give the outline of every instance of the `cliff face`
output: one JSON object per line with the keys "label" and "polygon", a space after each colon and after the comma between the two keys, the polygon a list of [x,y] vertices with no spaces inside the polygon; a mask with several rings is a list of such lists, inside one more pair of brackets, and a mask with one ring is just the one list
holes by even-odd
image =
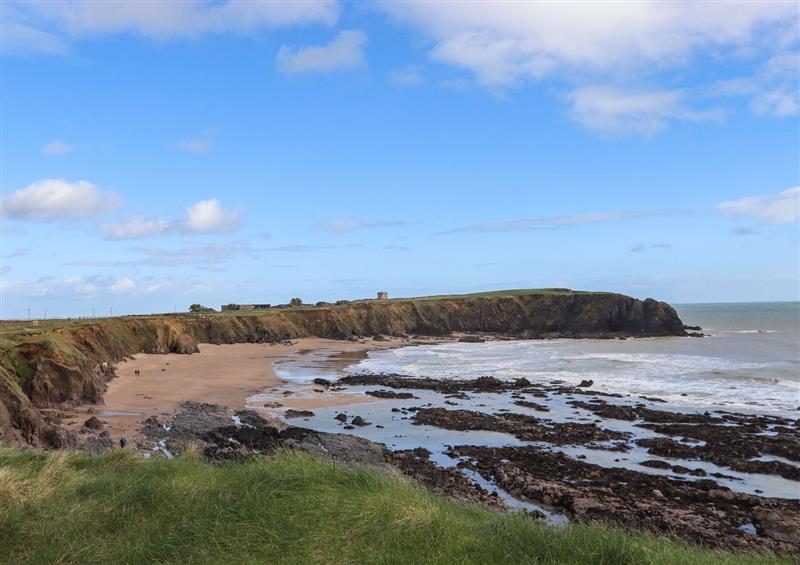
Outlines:
{"label": "cliff face", "polygon": [[265,342],[309,336],[342,339],[355,335],[402,334],[445,335],[452,332],[484,332],[525,338],[548,337],[589,337],[685,335],[682,323],[670,305],[650,299],[642,301],[621,295],[604,293],[558,293],[479,298],[470,297],[437,299],[356,302],[341,306],[270,310],[258,315],[213,315],[209,317],[175,316],[116,318],[79,326],[67,327],[6,343],[0,353],[0,442],[11,444],[41,444],[58,446],[61,440],[56,428],[45,420],[37,409],[70,403],[101,402],[107,381],[114,377],[114,364],[134,353],[195,353],[198,343],[216,343]]}

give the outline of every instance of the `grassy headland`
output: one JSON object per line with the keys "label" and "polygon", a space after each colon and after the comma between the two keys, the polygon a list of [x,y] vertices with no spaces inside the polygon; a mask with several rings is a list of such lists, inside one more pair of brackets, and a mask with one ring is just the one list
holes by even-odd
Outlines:
{"label": "grassy headland", "polygon": [[95,458],[71,452],[47,452],[0,450],[0,563],[125,563],[178,562],[189,563],[606,563],[610,564],[641,563],[789,563],[775,556],[734,554],[706,550],[647,535],[634,535],[600,525],[578,525],[555,529],[517,514],[506,514],[445,501],[429,495],[400,476],[369,469],[337,466],[292,452],[236,463],[208,466],[190,454],[174,459],[144,459],[125,449]]}
{"label": "grassy headland", "polygon": [[42,420],[35,410],[67,403],[98,402],[114,372],[113,365],[135,353],[195,353],[198,343],[260,343],[307,337],[343,339],[380,334],[403,336],[418,334],[442,336],[455,332],[477,332],[524,338],[553,337],[685,336],[683,324],[670,305],[650,299],[644,301],[613,293],[574,292],[563,288],[534,290],[509,290],[471,295],[447,296],[406,299],[357,301],[325,306],[276,308],[239,312],[106,318],[98,320],[49,321],[30,328],[21,327],[19,322],[4,322],[0,338],[0,444],[44,444],[54,447],[65,447],[57,431]]}

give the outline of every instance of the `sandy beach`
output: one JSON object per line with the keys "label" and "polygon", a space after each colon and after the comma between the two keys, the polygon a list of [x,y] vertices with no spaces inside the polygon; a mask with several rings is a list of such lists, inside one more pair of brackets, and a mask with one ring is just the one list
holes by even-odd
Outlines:
{"label": "sandy beach", "polygon": [[[274,364],[300,358],[311,364],[326,364],[333,369],[340,369],[363,358],[369,350],[392,348],[412,344],[407,340],[387,337],[385,341],[365,340],[355,342],[314,338],[305,338],[279,344],[258,344],[248,343],[219,345],[199,344],[200,352],[195,354],[138,354],[116,366],[117,377],[109,382],[103,404],[85,405],[66,411],[64,426],[69,429],[79,430],[86,419],[93,415],[99,418],[114,438],[139,439],[142,422],[152,415],[161,418],[173,415],[180,403],[187,400],[220,404],[236,409],[251,408],[267,414],[264,405],[300,409],[326,407],[372,401],[372,397],[356,394],[329,393],[318,387],[299,385],[288,394],[283,382],[276,373]],[[257,394],[257,401],[246,401]]]}

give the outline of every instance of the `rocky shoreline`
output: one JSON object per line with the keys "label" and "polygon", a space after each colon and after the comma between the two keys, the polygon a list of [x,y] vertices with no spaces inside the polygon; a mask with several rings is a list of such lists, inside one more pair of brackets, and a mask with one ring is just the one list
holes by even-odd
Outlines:
{"label": "rocky shoreline", "polygon": [[[547,515],[578,522],[603,521],[620,527],[666,535],[711,547],[760,549],[800,555],[800,500],[745,492],[726,486],[741,480],[742,473],[774,476],[797,482],[800,465],[800,421],[787,418],[719,412],[709,413],[682,413],[653,407],[658,399],[631,403],[591,389],[591,385],[572,387],[559,383],[534,384],[522,378],[508,383],[491,377],[469,380],[444,380],[386,375],[357,375],[331,382],[318,378],[319,390],[357,390],[377,397],[392,419],[427,430],[450,430],[463,434],[506,434],[511,441],[487,444],[452,443],[439,454],[428,444],[405,449],[366,439],[385,426],[358,414],[338,412],[330,425],[341,427],[342,433],[312,429],[319,418],[311,411],[290,419],[312,427],[299,427],[249,411],[233,412],[219,405],[186,402],[171,420],[148,419],[143,429],[146,440],[138,447],[170,457],[191,445],[198,446],[209,461],[230,460],[287,448],[296,449],[338,464],[363,464],[398,470],[439,496],[504,509],[515,506],[542,520]],[[594,421],[556,422],[547,411],[536,410],[557,397],[572,409],[596,416]],[[508,405],[529,409],[527,414],[511,410],[481,411],[481,394],[507,398]],[[618,464],[606,465],[591,461],[590,452],[607,453]],[[470,409],[452,408],[444,402],[470,400]],[[658,438],[642,439],[623,425],[638,428]],[[621,461],[637,450],[648,455],[639,461]],[[426,401],[429,393],[441,396],[441,406]]]}

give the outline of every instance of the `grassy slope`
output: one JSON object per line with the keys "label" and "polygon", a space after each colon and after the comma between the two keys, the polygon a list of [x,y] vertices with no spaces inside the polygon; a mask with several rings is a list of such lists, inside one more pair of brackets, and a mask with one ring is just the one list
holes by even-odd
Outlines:
{"label": "grassy slope", "polygon": [[173,460],[144,460],[125,450],[96,458],[60,452],[46,454],[29,451],[0,450],[0,563],[48,562],[79,563],[209,562],[214,563],[610,563],[779,563],[779,559],[714,553],[647,536],[633,536],[600,526],[574,526],[557,530],[517,515],[509,515],[435,499],[399,477],[366,469],[344,468],[293,453],[242,463],[208,466],[189,456]]}

